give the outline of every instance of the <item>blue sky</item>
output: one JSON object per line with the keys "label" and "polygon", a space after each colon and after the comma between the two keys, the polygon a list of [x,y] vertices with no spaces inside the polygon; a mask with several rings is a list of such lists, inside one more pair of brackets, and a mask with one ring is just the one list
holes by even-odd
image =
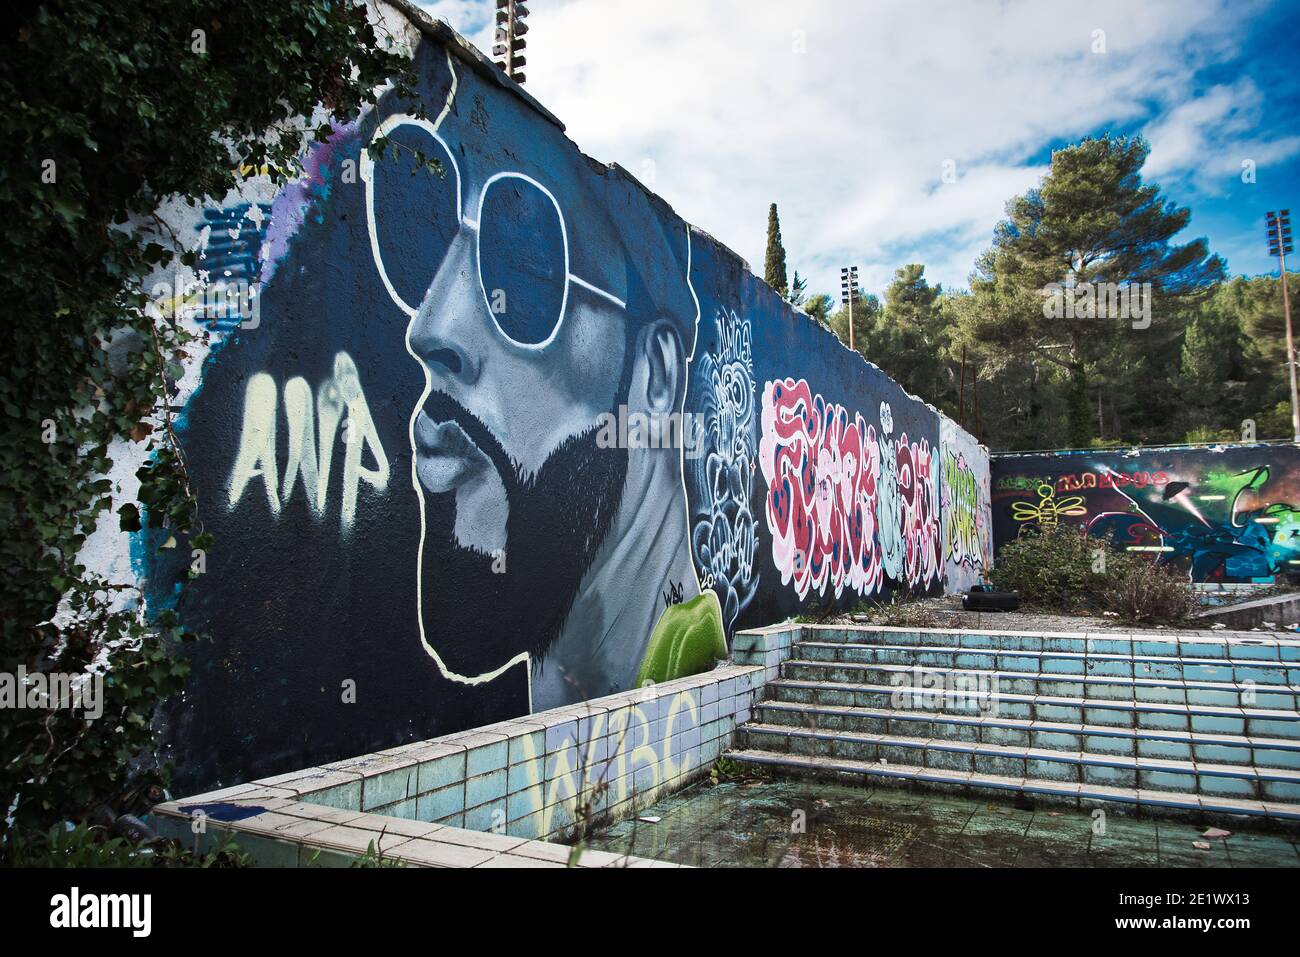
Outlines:
{"label": "blue sky", "polygon": [[[1185,237],[1206,236],[1233,274],[1256,275],[1277,267],[1267,256],[1263,220],[1265,210],[1300,206],[1300,3],[1256,0],[1091,0],[1087,5],[1043,0],[641,0],[531,0],[527,89],[566,123],[570,137],[590,156],[626,167],[669,201],[681,216],[723,241],[761,270],[768,203],[778,202],[789,266],[810,277],[811,290],[837,292],[839,266],[854,262],[868,291],[882,294],[897,266],[920,261],[932,281],[963,288],[977,254],[987,247],[1006,200],[1040,180],[1053,148],[1106,132],[1145,135],[1153,147],[1144,175],[1193,215]],[[421,5],[487,51],[491,42],[492,0],[432,0]],[[1254,161],[1255,183],[1241,180],[1244,161]]]}

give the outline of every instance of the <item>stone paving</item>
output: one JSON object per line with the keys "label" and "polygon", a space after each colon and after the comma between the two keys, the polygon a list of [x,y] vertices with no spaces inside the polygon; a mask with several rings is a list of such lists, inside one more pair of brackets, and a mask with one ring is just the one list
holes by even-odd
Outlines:
{"label": "stone paving", "polygon": [[[1213,622],[1207,621],[1199,627],[1175,629],[1143,629],[1121,621],[1116,617],[1100,615],[1070,615],[1049,613],[1030,608],[1009,612],[977,612],[963,610],[960,595],[929,597],[908,602],[906,607],[922,609],[934,615],[936,620],[927,627],[1028,631],[1091,632],[1113,630],[1129,632],[1147,630],[1166,631],[1173,634],[1197,634],[1203,631],[1214,631]],[[1294,614],[1279,614],[1276,628],[1258,628],[1251,631],[1277,632],[1282,637],[1298,637],[1288,627],[1294,623]],[[888,616],[881,614],[844,616],[839,620],[846,622],[889,624]]]}
{"label": "stone paving", "polygon": [[[765,782],[701,784],[680,792],[591,837],[586,847],[693,866],[802,867],[1300,867],[1297,836],[1259,831],[1237,831],[1224,838],[1204,838],[1202,829],[1187,823],[1108,815],[1099,835],[1090,812],[1051,808],[1031,809],[888,787],[856,787],[798,780],[774,780]],[[804,812],[805,832],[792,834],[797,810]]]}

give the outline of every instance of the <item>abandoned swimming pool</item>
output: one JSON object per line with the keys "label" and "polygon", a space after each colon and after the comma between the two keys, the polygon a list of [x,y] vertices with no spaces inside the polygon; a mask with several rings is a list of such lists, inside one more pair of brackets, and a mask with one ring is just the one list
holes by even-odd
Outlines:
{"label": "abandoned swimming pool", "polygon": [[699,867],[892,868],[947,867],[995,868],[1018,867],[1299,867],[1300,855],[1296,834],[1246,830],[1221,835],[1189,822],[1138,818],[1065,808],[994,804],[966,797],[888,787],[859,787],[798,778],[696,784],[588,837],[586,848]]}

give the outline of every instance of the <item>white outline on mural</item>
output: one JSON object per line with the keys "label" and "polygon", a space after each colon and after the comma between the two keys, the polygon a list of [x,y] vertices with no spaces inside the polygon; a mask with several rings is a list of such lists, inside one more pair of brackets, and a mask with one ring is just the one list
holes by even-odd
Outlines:
{"label": "white outline on mural", "polygon": [[[424,550],[427,534],[426,502],[418,475],[416,455],[412,455],[411,480],[420,508],[420,530],[416,569],[416,602],[418,629],[422,645],[445,678],[466,685],[484,684],[499,678],[514,666],[525,665],[527,675],[528,711],[533,712],[533,692],[532,655],[524,650],[494,669],[474,675],[462,675],[451,670],[429,641],[423,613]],[[361,152],[360,172],[366,187],[367,228],[372,255],[383,284],[393,301],[409,319],[404,338],[405,350],[423,371],[424,387],[408,421],[408,441],[413,453],[416,448],[415,425],[421,410],[432,391],[432,376],[426,364],[420,360],[411,343],[411,335],[420,308],[408,305],[397,292],[387,275],[379,245],[374,206],[373,162],[364,148]],[[565,317],[570,282],[599,295],[626,311],[626,303],[611,293],[572,273],[569,269],[570,252],[565,218],[556,198],[544,185],[523,173],[506,171],[495,174],[486,181],[479,193],[478,216],[481,221],[483,204],[488,187],[499,179],[511,177],[526,181],[544,193],[555,207],[560,223],[564,247],[566,284],[558,321],[546,340],[536,344],[521,343],[506,337],[512,346],[530,351],[542,350],[555,340]],[[385,135],[394,128],[408,123],[426,130],[442,147],[451,162],[456,180],[456,208],[462,224],[475,233],[476,256],[479,252],[479,221],[464,216],[460,171],[452,152],[437,130],[451,111],[458,89],[458,77],[452,57],[448,51],[447,60],[451,80],[446,102],[433,124],[401,113],[388,117],[376,128],[375,136]],[[692,252],[690,226],[686,224],[687,254],[686,281],[696,308],[695,323],[697,332],[687,359],[689,380],[689,365],[694,358],[700,312],[699,301],[690,278]],[[684,458],[679,458],[679,475],[685,506],[683,513],[689,543],[690,523],[689,502],[684,475]],[[686,388],[682,388],[679,412],[684,411]],[[480,290],[487,301],[480,267],[478,279]],[[697,588],[703,590],[695,573]],[[684,446],[678,455],[685,456]]]}
{"label": "white outline on mural", "polygon": [[[695,333],[692,338],[690,354],[686,358],[686,386],[682,390],[682,396],[678,412],[684,414],[687,394],[699,339],[699,324],[702,314],[699,298],[694,288],[692,279],[693,257],[693,248],[691,238],[691,225],[685,224],[687,260],[685,274],[687,286],[695,306],[695,316],[693,322]],[[690,498],[686,480],[686,451],[684,442],[679,455],[679,475],[683,496],[683,515],[685,522],[687,543],[691,542],[691,511]],[[695,579],[698,594],[705,590],[705,584],[700,575],[693,557],[689,564]]]}
{"label": "white outline on mural", "polygon": [[[611,293],[573,273],[569,268],[570,252],[566,221],[558,200],[546,186],[532,177],[518,171],[503,171],[494,174],[485,181],[479,192],[476,218],[463,215],[463,199],[460,169],[450,148],[437,132],[437,125],[406,114],[394,114],[382,121],[376,129],[374,137],[386,135],[396,127],[410,125],[426,130],[442,147],[452,165],[455,176],[456,208],[461,224],[475,234],[475,256],[479,264],[478,279],[480,289],[491,313],[490,297],[483,284],[481,234],[483,207],[490,187],[499,180],[516,179],[526,182],[544,194],[555,209],[559,221],[564,255],[564,272],[566,280],[555,326],[544,341],[537,343],[520,342],[503,333],[514,347],[532,351],[539,351],[551,345],[557,337],[566,315],[570,284],[576,284],[606,299],[625,311],[626,303]],[[366,186],[367,223],[372,255],[384,286],[396,305],[414,321],[420,308],[410,306],[396,291],[389,278],[379,249],[374,202],[373,160],[364,148],[361,152],[360,175]],[[453,67],[452,98],[455,93],[456,86]],[[445,108],[436,123],[440,122],[447,112]]]}
{"label": "white outline on mural", "polygon": [[[423,561],[427,531],[426,504],[417,470],[417,457],[411,454],[411,482],[419,503],[420,531],[417,554],[415,604],[420,641],[426,652],[434,661],[443,677],[461,684],[476,685],[493,681],[510,669],[522,664],[526,667],[526,682],[528,698],[528,712],[532,712],[532,680],[531,655],[522,651],[497,668],[477,675],[461,675],[451,670],[428,641],[423,612]],[[384,269],[378,243],[373,206],[374,199],[372,170],[367,151],[363,148],[361,152],[362,177],[366,184],[367,221],[372,254],[384,285],[397,305],[409,318],[404,338],[406,351],[422,370],[425,386],[408,419],[408,441],[413,453],[416,448],[415,423],[432,390],[432,375],[427,366],[416,353],[411,343],[411,336],[418,310],[408,307],[392,286]],[[443,146],[449,157],[453,155],[436,131],[452,108],[458,86],[458,80],[451,53],[446,53],[451,80],[450,87],[444,107],[432,125],[400,115],[387,118],[376,130],[376,135],[387,128],[389,123],[395,126],[407,121],[427,129]],[[456,173],[457,213],[462,211],[459,169]]]}

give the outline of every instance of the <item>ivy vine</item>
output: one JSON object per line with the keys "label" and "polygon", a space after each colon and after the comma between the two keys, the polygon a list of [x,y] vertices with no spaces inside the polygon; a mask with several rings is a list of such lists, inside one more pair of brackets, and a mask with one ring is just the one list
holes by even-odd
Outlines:
{"label": "ivy vine", "polygon": [[[0,720],[0,836],[17,826],[38,833],[64,820],[83,820],[98,806],[131,811],[159,798],[166,771],[154,757],[153,722],[159,703],[182,688],[189,667],[176,647],[194,637],[171,610],[146,620],[139,593],[81,565],[82,546],[101,522],[164,528],[191,548],[211,548],[170,421],[177,382],[194,335],[165,310],[150,309],[144,280],[158,268],[195,261],[154,213],[166,200],[217,201],[256,171],[278,182],[299,174],[304,149],[355,118],[385,84],[412,100],[416,80],[408,54],[352,0],[57,0],[11,10],[0,38],[0,95],[6,104],[0,163],[0,298],[8,312],[0,334],[0,402],[7,422],[0,436],[0,673],[98,673],[104,675],[104,713],[97,721],[69,708],[14,708]],[[147,457],[137,501],[112,514],[111,451],[123,442],[143,444]]]}

